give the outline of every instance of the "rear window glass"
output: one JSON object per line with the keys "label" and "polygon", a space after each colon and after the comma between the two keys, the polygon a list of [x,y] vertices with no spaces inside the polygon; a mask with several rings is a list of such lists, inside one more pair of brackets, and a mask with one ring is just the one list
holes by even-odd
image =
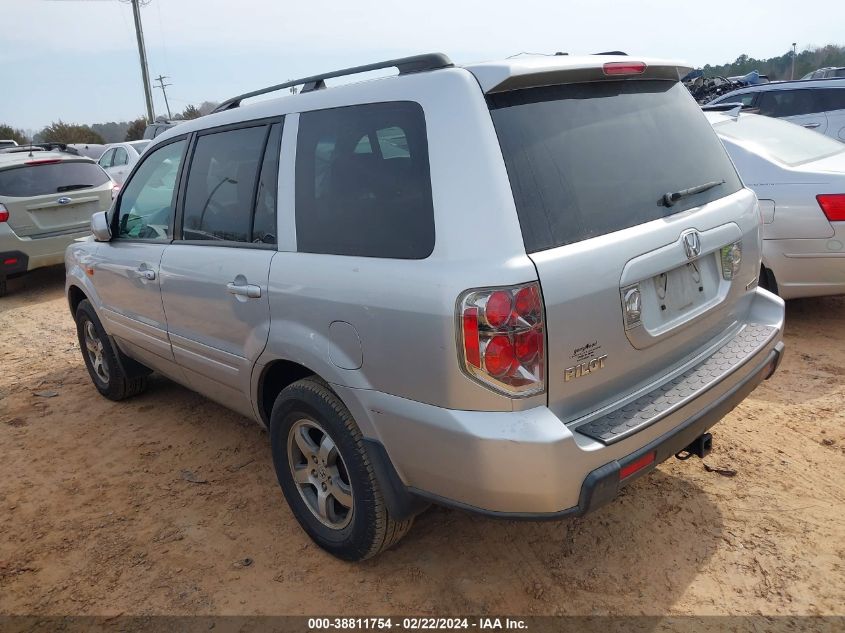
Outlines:
{"label": "rear window glass", "polygon": [[97,187],[107,182],[109,178],[98,165],[91,162],[80,162],[62,161],[64,162],[17,167],[0,171],[0,195],[12,197],[29,197]]}
{"label": "rear window glass", "polygon": [[[698,106],[682,84],[663,80],[628,80],[562,85],[502,93],[488,98],[511,184],[527,252],[534,252],[573,243],[661,218],[737,192],[742,185],[724,149]],[[663,195],[715,181],[723,184],[681,200],[671,207],[662,206]]]}
{"label": "rear window glass", "polygon": [[756,150],[786,165],[793,166],[845,152],[845,144],[821,134],[791,123],[762,116],[747,115],[715,124],[714,128],[718,134],[728,139],[751,144]]}
{"label": "rear window glass", "polygon": [[398,102],[353,106],[304,113],[300,115],[296,160],[296,222],[298,251],[304,252],[404,259],[423,259],[432,253],[435,235],[426,131],[422,107],[415,103]]}

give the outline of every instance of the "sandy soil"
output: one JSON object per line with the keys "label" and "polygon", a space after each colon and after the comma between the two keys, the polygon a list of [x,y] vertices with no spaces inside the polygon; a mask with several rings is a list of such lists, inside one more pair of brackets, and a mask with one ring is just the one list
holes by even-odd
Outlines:
{"label": "sandy soil", "polygon": [[[540,524],[495,521],[437,507],[420,516],[412,532],[394,549],[364,564],[340,563],[314,546],[296,524],[276,484],[265,433],[254,424],[164,379],[156,378],[144,395],[123,403],[112,403],[97,395],[84,368],[63,294],[61,270],[46,270],[10,284],[11,294],[0,302],[0,613],[11,614],[526,614],[844,614],[845,606],[845,298],[797,301],[788,305],[787,357],[779,373],[715,428],[715,452],[705,460],[670,461],[625,491],[614,503],[588,518]],[[733,477],[706,470],[704,466],[737,471]]]}

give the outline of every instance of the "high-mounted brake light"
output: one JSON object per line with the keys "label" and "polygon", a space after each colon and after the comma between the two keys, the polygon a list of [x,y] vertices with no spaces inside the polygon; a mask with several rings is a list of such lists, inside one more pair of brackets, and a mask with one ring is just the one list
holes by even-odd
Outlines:
{"label": "high-mounted brake light", "polygon": [[621,61],[619,62],[608,62],[603,65],[603,73],[608,76],[613,75],[634,75],[644,73],[647,67],[644,62],[626,61]]}
{"label": "high-mounted brake light", "polygon": [[470,377],[495,390],[514,397],[522,397],[542,392],[545,388],[545,344],[542,305],[539,286],[535,281],[524,285],[468,291],[458,300],[458,322],[460,326],[460,347],[459,354],[462,368]]}
{"label": "high-mounted brake light", "polygon": [[23,164],[27,165],[53,164],[62,162],[61,159],[51,158],[53,159],[36,159],[27,161]]}
{"label": "high-mounted brake light", "polygon": [[9,218],[9,213],[5,206],[1,203],[0,204],[0,223],[7,222]]}
{"label": "high-mounted brake light", "polygon": [[816,196],[817,201],[825,215],[829,221],[845,221],[845,194],[821,194]]}

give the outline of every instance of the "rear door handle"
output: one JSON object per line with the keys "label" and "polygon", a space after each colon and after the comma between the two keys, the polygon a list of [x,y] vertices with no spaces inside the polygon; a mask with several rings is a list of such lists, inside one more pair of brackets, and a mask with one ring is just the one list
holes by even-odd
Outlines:
{"label": "rear door handle", "polygon": [[818,128],[820,125],[820,123],[816,122],[817,123],[813,123],[803,124],[803,127],[812,129],[814,128]]}
{"label": "rear door handle", "polygon": [[248,284],[240,285],[231,282],[226,285],[227,290],[230,294],[252,298],[261,298],[261,290],[260,286]]}

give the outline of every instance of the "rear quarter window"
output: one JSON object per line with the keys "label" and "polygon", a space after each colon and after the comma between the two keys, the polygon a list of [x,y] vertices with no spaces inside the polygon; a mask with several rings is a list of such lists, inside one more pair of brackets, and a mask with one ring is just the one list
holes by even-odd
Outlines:
{"label": "rear quarter window", "polygon": [[435,233],[425,121],[421,105],[409,102],[395,102],[352,106],[309,112],[300,115],[296,160],[296,225],[298,250],[302,252],[401,259],[423,259],[430,255],[434,246]]}
{"label": "rear quarter window", "polygon": [[63,162],[20,166],[0,171],[0,195],[12,197],[31,197],[97,187],[107,182],[109,178],[97,164],[86,161],[61,161]]}

